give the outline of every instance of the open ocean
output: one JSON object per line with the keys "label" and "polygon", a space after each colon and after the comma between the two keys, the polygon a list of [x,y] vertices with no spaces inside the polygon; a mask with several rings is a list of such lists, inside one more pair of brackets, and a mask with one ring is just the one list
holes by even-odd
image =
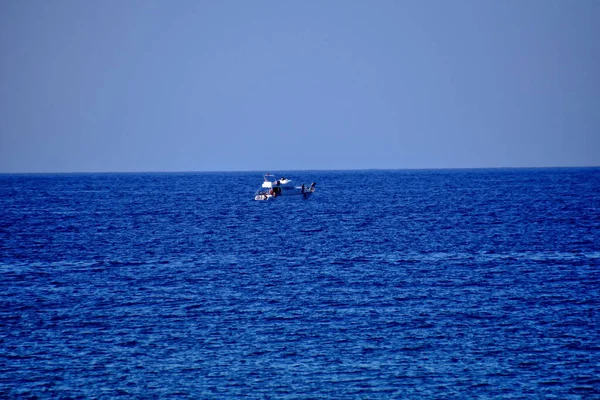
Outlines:
{"label": "open ocean", "polygon": [[0,398],[275,398],[279,399],[514,398],[600,399],[600,168],[564,169],[425,170],[421,171],[270,171],[302,183],[317,182],[316,191],[308,200],[279,198],[268,203],[252,200],[264,173],[187,173],[0,175]]}

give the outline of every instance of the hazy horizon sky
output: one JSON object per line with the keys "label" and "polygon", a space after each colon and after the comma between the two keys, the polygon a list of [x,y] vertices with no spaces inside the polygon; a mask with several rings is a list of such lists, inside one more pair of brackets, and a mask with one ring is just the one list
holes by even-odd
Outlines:
{"label": "hazy horizon sky", "polygon": [[419,1],[224,1],[200,0],[154,1],[4,0],[0,2],[0,172],[257,171],[291,170],[599,166],[600,156],[600,0]]}

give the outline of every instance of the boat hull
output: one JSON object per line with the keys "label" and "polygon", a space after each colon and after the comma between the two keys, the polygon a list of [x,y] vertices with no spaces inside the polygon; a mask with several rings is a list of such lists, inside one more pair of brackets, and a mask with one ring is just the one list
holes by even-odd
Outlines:
{"label": "boat hull", "polygon": [[299,191],[292,193],[287,192],[283,194],[278,194],[280,195],[275,194],[263,193],[255,195],[254,200],[259,201],[268,201],[273,200],[277,198],[302,198],[307,199],[313,193],[309,191],[304,192]]}

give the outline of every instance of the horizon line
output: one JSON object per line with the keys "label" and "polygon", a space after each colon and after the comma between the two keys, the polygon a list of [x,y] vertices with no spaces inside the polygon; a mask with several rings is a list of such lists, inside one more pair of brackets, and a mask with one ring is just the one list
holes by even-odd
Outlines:
{"label": "horizon line", "polygon": [[[483,170],[522,169],[589,169],[600,168],[600,165],[581,165],[579,166],[534,166],[522,167],[518,166],[502,167],[452,167],[408,168],[367,168],[327,169],[272,169],[269,171],[292,172],[342,172],[346,171],[350,172],[369,171],[432,171],[455,170]],[[165,171],[155,170],[123,171],[53,171],[39,172],[35,171],[25,172],[0,172],[0,175],[37,175],[100,174],[167,174],[192,173],[268,173],[263,170],[216,170],[169,170]]]}

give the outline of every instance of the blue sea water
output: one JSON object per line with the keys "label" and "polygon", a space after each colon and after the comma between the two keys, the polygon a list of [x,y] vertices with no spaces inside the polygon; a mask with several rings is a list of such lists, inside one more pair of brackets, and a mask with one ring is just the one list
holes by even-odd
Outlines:
{"label": "blue sea water", "polygon": [[600,398],[600,168],[578,169],[435,170],[423,171],[300,171],[283,173],[299,183],[317,181],[317,191],[308,200],[280,198],[270,202],[253,201],[253,194],[262,181],[262,173],[196,173],[0,175],[0,397],[5,398],[352,398],[543,398],[576,399]]}

